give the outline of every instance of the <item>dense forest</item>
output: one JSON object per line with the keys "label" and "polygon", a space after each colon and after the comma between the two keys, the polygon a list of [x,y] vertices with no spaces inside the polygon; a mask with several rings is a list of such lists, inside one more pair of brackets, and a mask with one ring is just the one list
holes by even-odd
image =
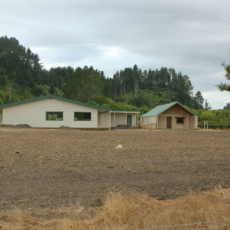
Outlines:
{"label": "dense forest", "polygon": [[[16,38],[0,37],[0,104],[8,103],[43,95],[51,94],[97,105],[109,107],[114,109],[139,110],[144,113],[156,106],[162,104],[177,101],[186,106],[193,109],[202,118],[202,112],[210,110],[211,106],[204,99],[200,91],[194,93],[192,84],[189,76],[183,74],[172,68],[163,67],[160,69],[141,70],[136,64],[131,68],[127,68],[118,71],[111,77],[105,76],[104,72],[87,66],[82,68],[64,67],[51,68],[49,71],[44,68],[38,55],[33,53],[29,48],[22,46]],[[222,121],[229,115],[226,113]]]}
{"label": "dense forest", "polygon": [[9,38],[5,36],[0,38],[0,78],[1,102],[4,103],[12,102],[31,97],[50,94],[54,94],[59,96],[63,96],[85,102],[102,103],[110,103],[105,99],[110,99],[116,102],[124,103],[138,107],[147,107],[151,108],[157,105],[173,101],[177,101],[190,107],[198,109],[202,108],[204,100],[200,92],[193,94],[193,86],[188,76],[176,71],[172,68],[168,69],[163,67],[159,70],[141,70],[135,64],[133,68],[127,68],[116,72],[112,78],[106,77],[103,71],[96,70],[92,67],[77,68],[65,67],[52,68],[49,70],[44,69],[38,55],[33,53],[29,48],[22,46],[16,38]]}

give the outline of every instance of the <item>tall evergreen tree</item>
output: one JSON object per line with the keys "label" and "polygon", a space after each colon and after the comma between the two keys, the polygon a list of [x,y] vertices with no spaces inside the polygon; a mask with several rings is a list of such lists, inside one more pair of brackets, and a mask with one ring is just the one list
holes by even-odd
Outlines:
{"label": "tall evergreen tree", "polygon": [[200,91],[196,91],[198,92],[196,93],[194,98],[196,102],[195,109],[202,109],[203,107],[204,98],[203,97]]}
{"label": "tall evergreen tree", "polygon": [[[230,91],[230,85],[229,85],[225,83],[221,83],[218,85],[216,86],[218,87],[220,91]],[[222,63],[222,65],[225,69],[226,73],[225,71],[225,76],[227,80],[230,80],[230,65],[225,65],[225,63]]]}
{"label": "tall evergreen tree", "polygon": [[93,67],[89,67],[85,66],[82,70],[80,67],[75,70],[70,76],[66,86],[65,92],[66,94],[69,98],[89,103],[93,98],[102,95],[103,89],[103,83],[101,79],[100,74],[98,70],[94,70]]}

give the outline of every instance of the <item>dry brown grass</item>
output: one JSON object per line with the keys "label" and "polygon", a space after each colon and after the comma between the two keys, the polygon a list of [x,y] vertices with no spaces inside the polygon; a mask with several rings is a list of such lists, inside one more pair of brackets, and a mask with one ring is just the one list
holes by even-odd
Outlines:
{"label": "dry brown grass", "polygon": [[[172,225],[217,220],[230,218],[230,189],[225,189],[219,188],[212,191],[204,192],[200,194],[194,193],[191,192],[189,195],[173,200],[160,201],[143,194],[132,194],[126,195],[122,192],[110,193],[105,200],[104,204],[101,208],[97,209],[95,215],[92,217],[83,212],[83,211],[79,213],[79,207],[77,208],[78,217],[73,218],[72,213],[69,218],[64,219],[57,215],[53,220],[43,220],[33,217],[26,212],[17,209],[13,211],[3,214],[0,219],[0,229],[9,230],[29,230],[42,229],[49,230],[53,229],[62,230],[68,230],[99,229],[97,230],[109,229],[113,230],[121,229],[125,230],[130,229],[134,230],[163,225]],[[206,225],[195,225],[188,227],[187,226],[170,228],[171,229],[195,229],[208,226],[222,225],[230,223],[230,221],[226,222],[216,222]],[[217,229],[230,229],[227,227],[225,228],[214,228]],[[64,211],[62,210],[57,210],[57,213]],[[72,212],[75,210],[71,209],[68,211]],[[170,229],[168,228],[159,228],[162,229]]]}

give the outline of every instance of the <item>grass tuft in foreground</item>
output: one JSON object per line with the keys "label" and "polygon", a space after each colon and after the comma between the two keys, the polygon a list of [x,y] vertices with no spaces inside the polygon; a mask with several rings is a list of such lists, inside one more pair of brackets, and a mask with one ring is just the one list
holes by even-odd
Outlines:
{"label": "grass tuft in foreground", "polygon": [[[95,214],[93,217],[84,213],[79,213],[79,210],[76,210],[79,214],[78,219],[74,218],[70,214],[70,218],[55,218],[51,220],[43,220],[32,217],[26,212],[17,209],[3,214],[0,219],[0,223],[1,229],[8,230],[29,230],[42,229],[49,230],[53,229],[62,230],[70,230],[97,229],[103,230],[132,229],[132,230],[164,225],[173,225],[208,221],[226,219],[230,219],[230,189],[219,188],[212,191],[204,192],[200,194],[192,193],[184,197],[172,200],[159,201],[143,194],[134,194],[126,195],[121,192],[113,193],[109,193],[102,207],[97,209]],[[188,226],[169,228],[172,229],[196,229],[211,226],[230,224],[230,221],[224,221],[222,222],[215,222],[207,224],[203,224]],[[223,228],[214,228],[217,229],[230,229],[230,226]],[[161,229],[170,229],[166,227]]]}

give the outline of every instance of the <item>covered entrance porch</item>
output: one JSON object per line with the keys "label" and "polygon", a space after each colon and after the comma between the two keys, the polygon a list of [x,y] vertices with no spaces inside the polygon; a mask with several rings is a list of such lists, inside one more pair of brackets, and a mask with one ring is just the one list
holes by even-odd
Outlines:
{"label": "covered entrance porch", "polygon": [[98,128],[106,128],[110,129],[111,127],[115,127],[119,125],[136,126],[137,124],[138,119],[137,118],[137,114],[141,112],[137,111],[113,111],[115,110],[108,111],[104,110],[106,111],[98,111]]}

